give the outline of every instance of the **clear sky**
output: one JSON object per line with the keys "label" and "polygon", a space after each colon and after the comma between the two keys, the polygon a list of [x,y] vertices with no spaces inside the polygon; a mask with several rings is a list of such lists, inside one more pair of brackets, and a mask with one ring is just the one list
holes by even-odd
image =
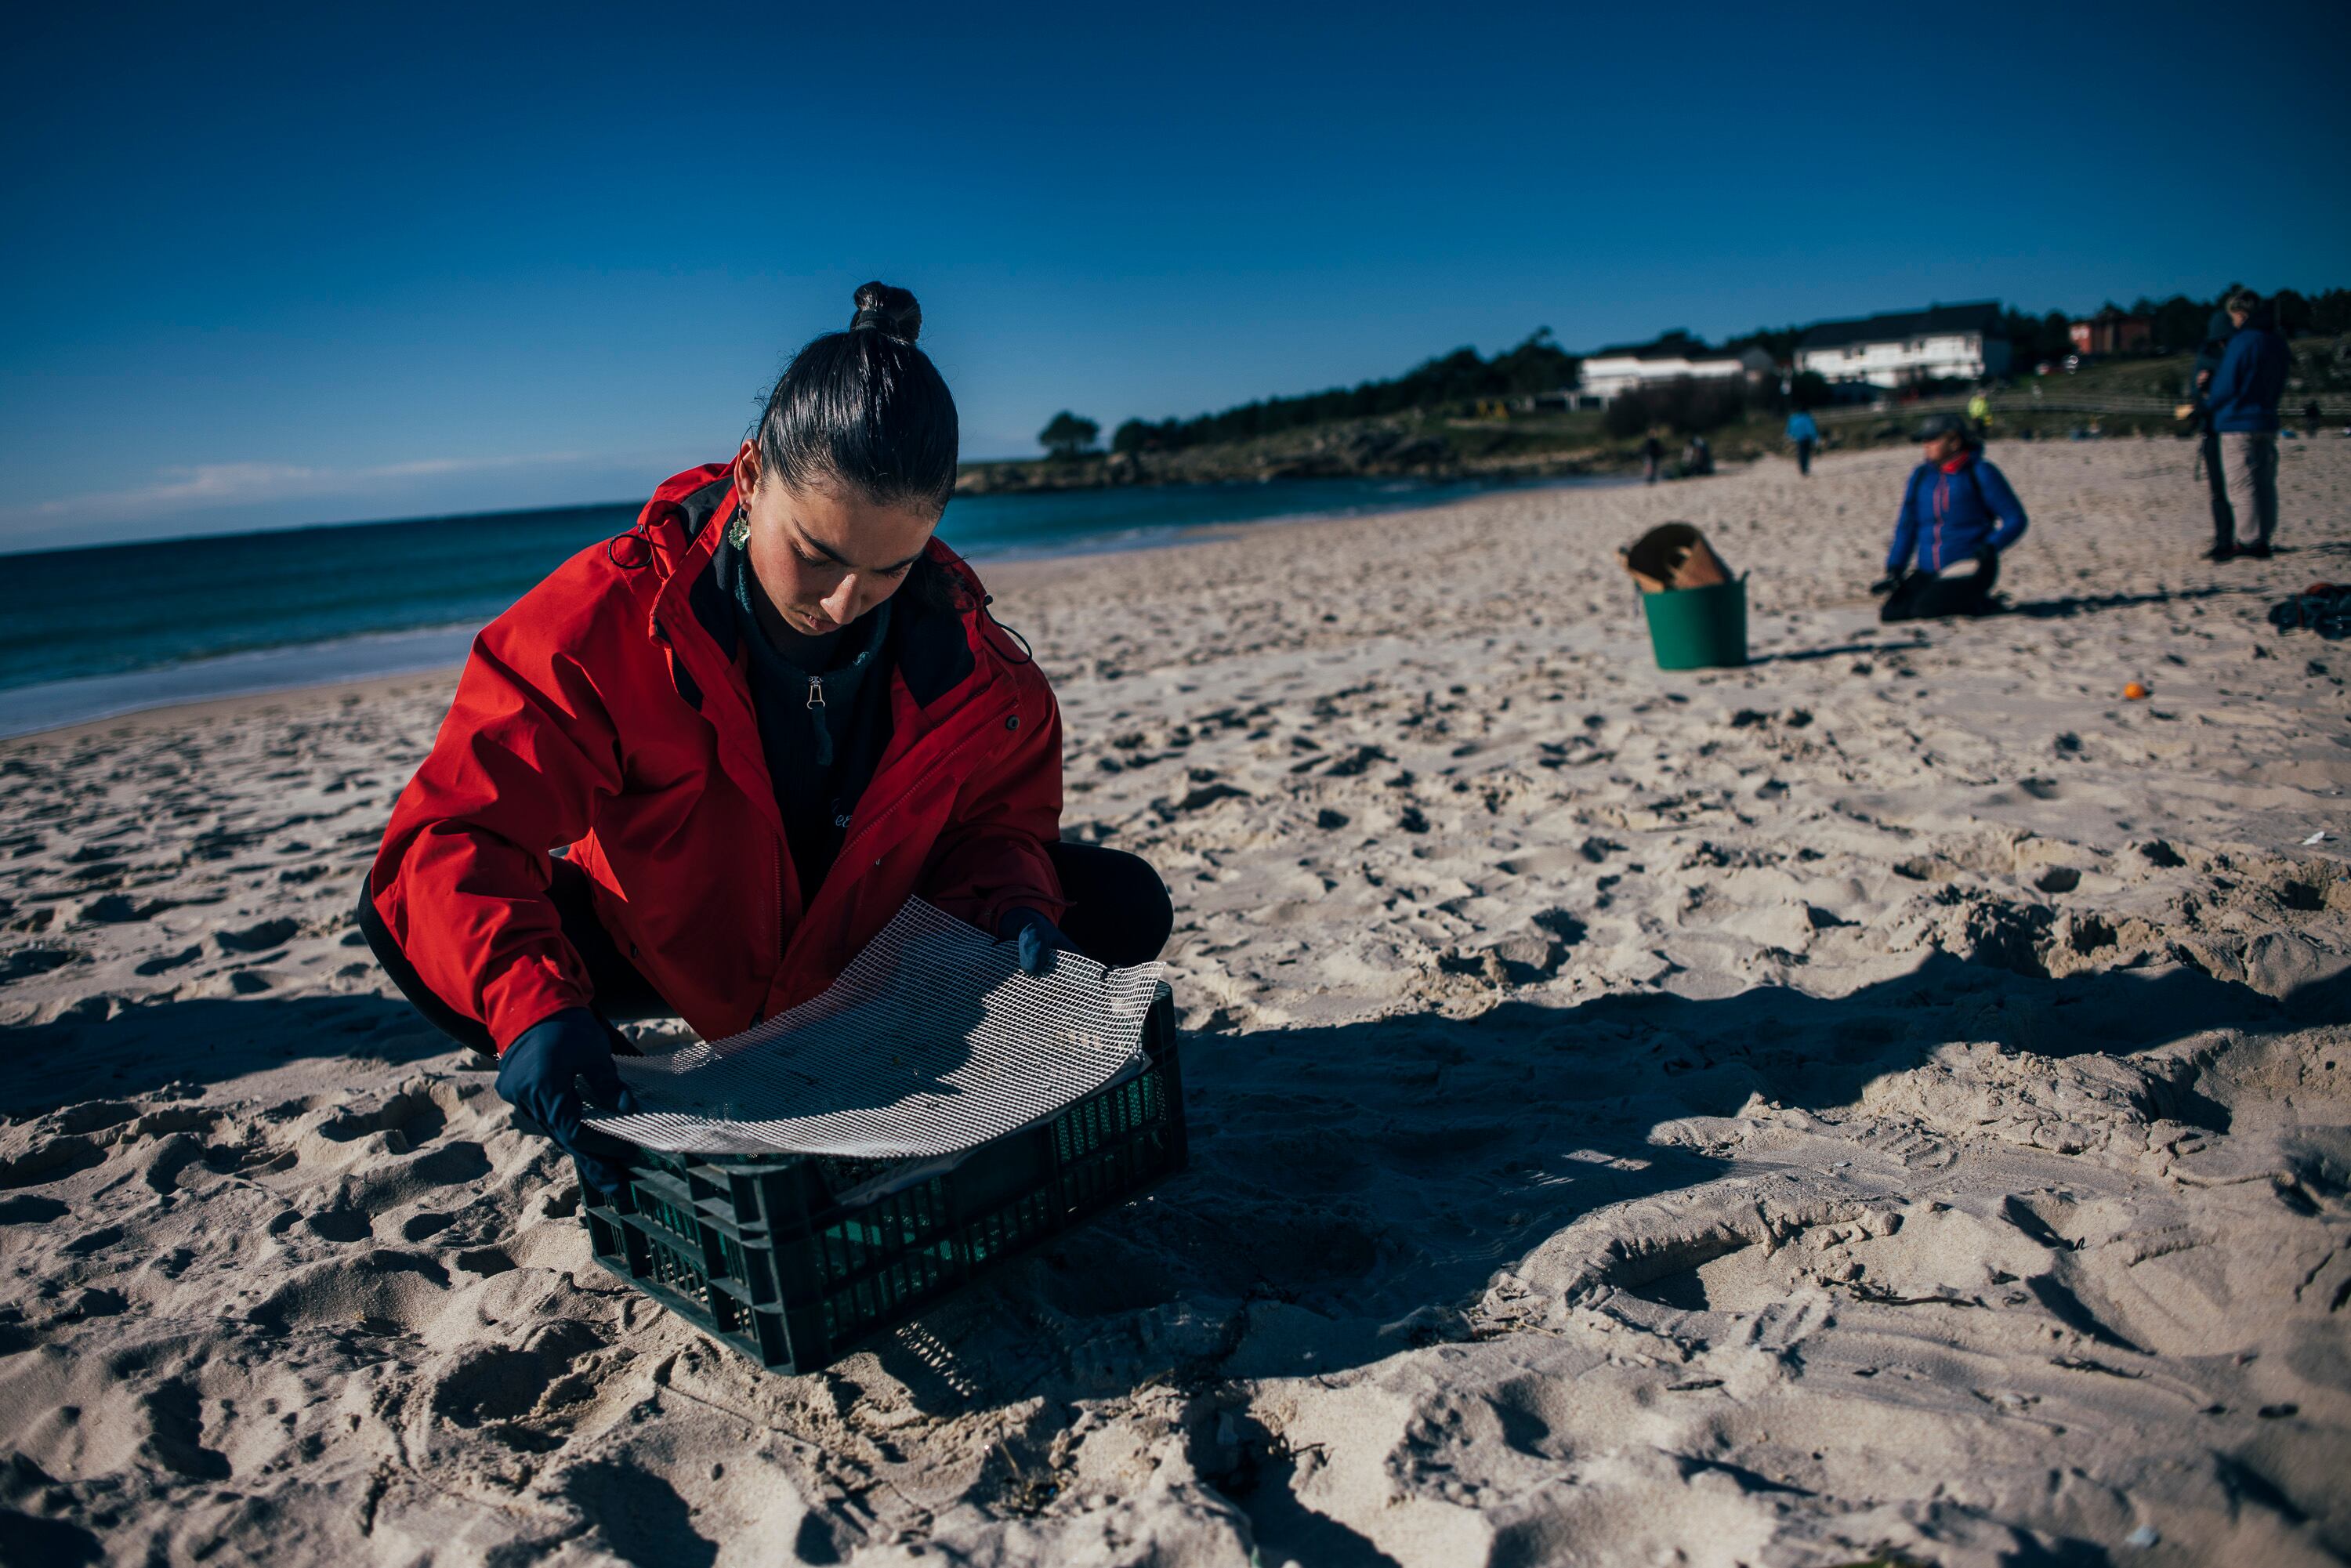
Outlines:
{"label": "clear sky", "polygon": [[639,497],[664,473],[732,451],[767,381],[807,336],[845,323],[853,286],[876,276],[918,292],[930,349],[959,398],[967,458],[1020,454],[1062,406],[1113,424],[1385,375],[1466,342],[1491,352],[1547,324],[1573,350],[1683,327],[1705,334],[1975,298],[2076,310],[2142,294],[2351,284],[2351,6],[2022,5],[1436,6],[57,6],[16,17],[1,51],[0,549]]}

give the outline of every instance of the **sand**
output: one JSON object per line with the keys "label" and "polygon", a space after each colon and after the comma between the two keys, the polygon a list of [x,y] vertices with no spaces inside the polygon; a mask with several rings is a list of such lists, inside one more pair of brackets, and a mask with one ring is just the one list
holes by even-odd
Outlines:
{"label": "sand", "polygon": [[[2323,1563],[2351,1553],[2351,880],[2350,648],[2273,632],[2262,612],[2286,588],[2351,572],[2351,441],[2287,444],[2283,556],[2208,567],[2189,446],[2144,441],[1994,448],[2035,518],[2002,583],[2022,612],[1971,624],[1879,628],[1867,596],[1908,456],[1886,451],[1646,489],[1519,492],[1428,513],[1250,530],[1222,541],[992,574],[1066,704],[1071,833],[1150,855],[1173,887],[1194,1169],[820,1375],[775,1377],[714,1345],[591,1265],[568,1166],[511,1125],[485,1073],[392,999],[347,917],[387,810],[441,716],[445,676],[274,698],[0,745],[0,1558],[11,1563]],[[1694,519],[1750,580],[1756,664],[1736,673],[1659,674],[1611,552],[1647,524]]]}

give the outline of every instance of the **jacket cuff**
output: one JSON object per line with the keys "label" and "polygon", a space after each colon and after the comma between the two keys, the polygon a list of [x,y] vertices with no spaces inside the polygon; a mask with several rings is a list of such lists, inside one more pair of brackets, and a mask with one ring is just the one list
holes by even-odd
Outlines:
{"label": "jacket cuff", "polygon": [[1005,887],[979,895],[956,898],[918,890],[919,894],[945,912],[993,936],[1006,915],[1014,908],[1032,909],[1058,925],[1069,904],[1056,894],[1039,887]]}
{"label": "jacket cuff", "polygon": [[586,1044],[608,1048],[608,1037],[602,1021],[591,1009],[582,1006],[565,1009],[529,1027],[515,1037],[504,1050],[510,1051],[522,1047],[536,1039],[552,1041],[563,1036],[577,1036]]}
{"label": "jacket cuff", "polygon": [[987,928],[1000,941],[1006,938],[1008,927],[1017,916],[1023,914],[1031,915],[1059,931],[1059,920],[1056,915],[1048,914],[1033,900],[1013,897],[1003,900],[995,915],[992,924]]}
{"label": "jacket cuff", "polygon": [[559,966],[544,960],[528,959],[509,966],[504,973],[483,988],[484,1021],[501,1056],[515,1040],[536,1026],[570,1009],[587,1010],[590,998],[562,975]]}
{"label": "jacket cuff", "polygon": [[1057,925],[1068,908],[1066,901],[1045,889],[1007,889],[994,895],[981,908],[982,918],[976,923],[992,933],[1013,909],[1027,909],[1034,911]]}

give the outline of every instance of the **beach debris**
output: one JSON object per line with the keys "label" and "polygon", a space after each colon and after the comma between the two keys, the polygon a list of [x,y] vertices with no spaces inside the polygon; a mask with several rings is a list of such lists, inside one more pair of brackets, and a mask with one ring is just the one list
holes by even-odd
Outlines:
{"label": "beach debris", "polygon": [[1713,586],[1731,580],[1731,571],[1696,526],[1687,522],[1667,522],[1649,530],[1619,552],[1619,558],[1644,593],[1654,593]]}
{"label": "beach debris", "polygon": [[2318,580],[2308,585],[2301,593],[2290,596],[2273,604],[2268,615],[2270,622],[2283,632],[2304,628],[2331,642],[2351,637],[2351,586]]}
{"label": "beach debris", "polygon": [[2125,699],[2130,701],[2140,701],[2147,700],[2150,695],[2148,689],[2140,682],[2133,681],[2126,684],[2122,694]]}
{"label": "beach debris", "polygon": [[2300,841],[2304,846],[2316,845],[2325,842],[2328,838],[2328,834],[2322,831],[2314,832]]}
{"label": "beach debris", "polygon": [[1695,524],[1671,521],[1653,528],[1619,552],[1619,558],[1635,583],[1658,668],[1668,671],[1740,666],[1747,663],[1747,618],[1744,579],[1737,579]]}
{"label": "beach debris", "polygon": [[2151,1548],[2159,1543],[2162,1538],[2160,1532],[2151,1525],[2141,1524],[2124,1538],[2124,1545],[2141,1550]]}

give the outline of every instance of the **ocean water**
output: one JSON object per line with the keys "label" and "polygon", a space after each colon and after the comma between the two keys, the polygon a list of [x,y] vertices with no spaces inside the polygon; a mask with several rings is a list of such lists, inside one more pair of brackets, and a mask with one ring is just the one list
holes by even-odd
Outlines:
{"label": "ocean water", "polygon": [[[637,502],[538,511],[329,527],[0,556],[0,737],[164,705],[444,666],[461,659],[473,633],[574,552],[632,526]],[[1496,487],[1484,483],[1339,479],[956,497],[948,506],[939,533],[972,560],[1113,549],[1166,541],[1200,528],[1318,516],[1351,516],[1434,505]]]}

